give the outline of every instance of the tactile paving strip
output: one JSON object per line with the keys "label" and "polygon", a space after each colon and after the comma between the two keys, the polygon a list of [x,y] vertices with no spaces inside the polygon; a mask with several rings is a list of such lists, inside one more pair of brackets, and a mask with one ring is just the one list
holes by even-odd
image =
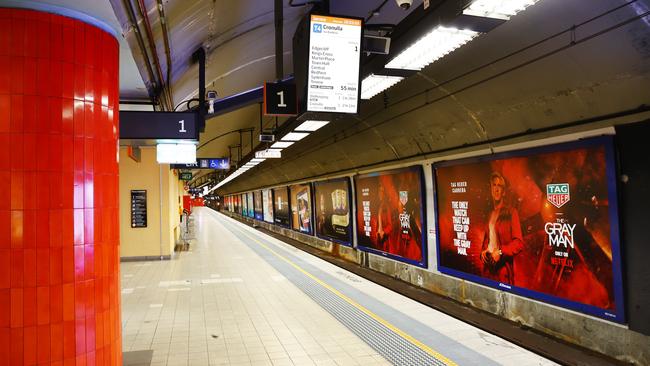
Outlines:
{"label": "tactile paving strip", "polygon": [[[314,301],[390,362],[396,365],[412,366],[435,365],[443,366],[448,364],[426,352],[353,305],[349,303],[312,279],[278,258],[258,245],[242,240],[246,245],[258,254]],[[240,238],[246,236],[240,234]]]}

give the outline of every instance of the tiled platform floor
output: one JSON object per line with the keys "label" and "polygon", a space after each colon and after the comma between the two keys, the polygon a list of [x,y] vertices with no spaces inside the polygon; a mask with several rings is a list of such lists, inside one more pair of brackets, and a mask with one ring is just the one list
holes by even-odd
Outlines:
{"label": "tiled platform floor", "polygon": [[298,271],[293,275],[282,275],[287,273],[274,258],[281,256],[375,314],[385,321],[460,365],[498,364],[522,366],[529,365],[549,365],[553,363],[508,342],[420,304],[319,259],[206,208],[200,208],[196,210],[197,239],[191,246],[191,252],[184,252],[168,262],[122,262],[122,299],[124,352],[153,350],[151,365],[388,365],[384,350],[373,349],[294,284],[298,276],[308,276]]}

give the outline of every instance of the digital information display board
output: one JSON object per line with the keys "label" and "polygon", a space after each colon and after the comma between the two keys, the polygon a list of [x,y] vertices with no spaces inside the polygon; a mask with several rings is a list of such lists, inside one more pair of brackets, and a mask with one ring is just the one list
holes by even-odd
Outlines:
{"label": "digital information display board", "polygon": [[362,27],[362,21],[358,19],[315,15],[311,14],[307,102],[307,112],[318,112],[357,113],[359,96],[359,75]]}

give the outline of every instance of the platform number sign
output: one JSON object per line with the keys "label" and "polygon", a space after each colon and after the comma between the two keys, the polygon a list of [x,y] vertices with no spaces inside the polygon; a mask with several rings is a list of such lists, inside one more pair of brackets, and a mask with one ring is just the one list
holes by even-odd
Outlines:
{"label": "platform number sign", "polygon": [[292,116],[297,114],[297,101],[296,88],[295,84],[289,83],[265,83],[264,88],[264,114],[268,116]]}

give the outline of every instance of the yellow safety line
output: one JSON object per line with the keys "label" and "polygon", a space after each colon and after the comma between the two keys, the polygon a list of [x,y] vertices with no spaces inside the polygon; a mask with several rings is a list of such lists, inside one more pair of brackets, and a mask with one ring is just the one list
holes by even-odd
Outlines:
{"label": "yellow safety line", "polygon": [[419,348],[423,351],[449,366],[458,366],[456,363],[424,344],[387,321],[363,306],[354,301],[331,286],[305,270],[287,258],[278,253],[265,244],[250,235],[244,231],[244,234],[253,240],[273,254],[293,267],[342,299],[366,314],[411,343]]}

